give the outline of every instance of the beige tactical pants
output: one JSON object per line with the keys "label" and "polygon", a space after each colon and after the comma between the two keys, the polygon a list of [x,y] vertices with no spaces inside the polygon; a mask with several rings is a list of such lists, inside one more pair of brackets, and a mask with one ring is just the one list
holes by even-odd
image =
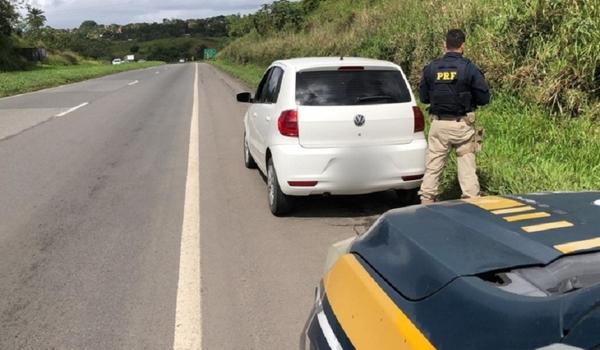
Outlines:
{"label": "beige tactical pants", "polygon": [[472,139],[475,133],[475,128],[463,120],[458,121],[454,120],[433,120],[430,128],[428,140],[428,150],[426,160],[426,169],[420,192],[421,200],[435,200],[438,194],[439,180],[446,162],[448,156],[452,148],[456,149],[457,157],[458,177],[461,189],[463,194],[463,198],[475,197],[479,196],[480,188],[476,172],[476,157]]}

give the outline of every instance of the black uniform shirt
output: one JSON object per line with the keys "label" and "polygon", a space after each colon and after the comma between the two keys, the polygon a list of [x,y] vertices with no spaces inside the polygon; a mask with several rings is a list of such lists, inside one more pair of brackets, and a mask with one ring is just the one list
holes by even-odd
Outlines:
{"label": "black uniform shirt", "polygon": [[[462,54],[454,52],[448,52],[440,59],[443,61],[452,64],[467,64],[466,68],[467,82],[470,86],[470,90],[472,97],[472,109],[489,103],[490,97],[489,87],[485,79],[483,74],[479,68],[468,60],[464,58]],[[425,66],[419,88],[420,101],[428,105],[430,102],[430,92],[434,87],[435,76],[430,64]],[[458,60],[462,60],[464,62],[455,62]]]}

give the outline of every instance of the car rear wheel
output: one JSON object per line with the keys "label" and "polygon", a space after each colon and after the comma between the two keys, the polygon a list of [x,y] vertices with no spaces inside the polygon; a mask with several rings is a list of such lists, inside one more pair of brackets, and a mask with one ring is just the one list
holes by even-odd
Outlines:
{"label": "car rear wheel", "polygon": [[400,202],[402,206],[408,206],[418,204],[420,203],[419,194],[418,195],[419,189],[420,188],[415,188],[417,189],[403,190],[396,190],[396,193]]}
{"label": "car rear wheel", "polygon": [[272,159],[269,159],[267,165],[267,178],[268,200],[270,209],[273,215],[278,216],[282,216],[288,213],[292,210],[293,204],[293,197],[287,195],[282,192],[280,187],[275,169],[273,163]]}
{"label": "car rear wheel", "polygon": [[254,169],[257,167],[256,163],[251,154],[249,150],[247,136],[246,138],[246,134],[244,134],[244,159],[245,167],[249,169]]}

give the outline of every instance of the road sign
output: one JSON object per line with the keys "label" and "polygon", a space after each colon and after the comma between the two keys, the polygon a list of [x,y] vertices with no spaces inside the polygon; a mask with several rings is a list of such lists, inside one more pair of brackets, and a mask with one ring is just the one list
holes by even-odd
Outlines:
{"label": "road sign", "polygon": [[215,59],[217,52],[217,50],[213,48],[206,48],[208,49],[204,49],[204,59],[206,60],[210,60]]}

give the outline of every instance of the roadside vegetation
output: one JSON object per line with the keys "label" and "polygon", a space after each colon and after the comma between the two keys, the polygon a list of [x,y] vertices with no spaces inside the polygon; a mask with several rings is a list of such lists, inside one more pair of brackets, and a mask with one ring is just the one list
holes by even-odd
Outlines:
{"label": "roadside vegetation", "polygon": [[266,69],[266,66],[260,65],[247,64],[243,65],[230,63],[224,60],[216,60],[211,62],[214,65],[218,67],[222,70],[237,78],[249,87],[255,89],[258,85]]}
{"label": "roadside vegetation", "polygon": [[92,61],[85,62],[75,65],[64,65],[62,61],[58,64],[46,65],[39,66],[32,70],[8,72],[0,74],[0,97],[9,96],[56,86],[85,80],[125,71],[150,67],[162,64],[164,62],[155,61],[151,61],[140,63],[131,63],[116,65],[103,64]]}
{"label": "roadside vegetation", "polygon": [[[588,190],[600,188],[600,20],[600,7],[596,1],[572,0],[543,1],[539,0],[505,0],[493,2],[478,0],[304,0],[299,2],[277,1],[252,15],[234,18],[229,25],[229,35],[236,38],[219,53],[219,66],[253,85],[269,63],[277,59],[304,56],[363,56],[393,61],[401,65],[415,89],[423,66],[433,58],[442,54],[442,42],[445,31],[450,28],[463,28],[467,34],[467,56],[481,67],[493,87],[493,102],[478,112],[479,124],[486,128],[486,139],[483,151],[478,159],[483,188],[486,193],[512,193],[551,190]],[[458,193],[454,167],[448,167],[444,177],[444,198],[456,197]],[[249,64],[251,69],[243,71]]]}

